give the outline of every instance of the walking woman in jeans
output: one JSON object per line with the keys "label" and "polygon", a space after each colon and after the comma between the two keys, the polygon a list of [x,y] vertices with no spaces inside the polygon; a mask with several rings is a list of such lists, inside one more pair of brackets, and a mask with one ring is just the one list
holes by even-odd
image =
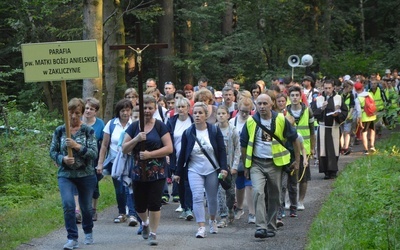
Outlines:
{"label": "walking woman in jeans", "polygon": [[[219,165],[220,171],[224,179],[227,175],[227,159],[225,146],[223,136],[219,128],[206,122],[208,115],[208,108],[207,104],[200,102],[194,103],[193,112],[194,124],[185,131],[182,136],[181,150],[178,161],[175,179],[179,184],[181,177],[187,176],[189,181],[193,197],[193,211],[199,227],[195,237],[202,238],[206,237],[205,220],[205,210],[203,202],[204,194],[205,189],[208,206],[210,233],[215,235],[218,231],[216,218],[217,208],[217,197],[219,181],[218,180],[218,174],[211,163],[202,151],[200,147],[204,148],[216,165]],[[198,144],[195,137],[200,141],[201,147]]]}
{"label": "walking woman in jeans", "polygon": [[[190,101],[186,98],[177,98],[175,105],[175,115],[168,119],[167,126],[171,134],[173,140],[174,148],[174,152],[170,156],[170,165],[171,169],[175,174],[176,168],[177,160],[180,154],[181,148],[181,144],[182,136],[185,130],[191,126],[193,122],[193,117],[189,113],[190,107]],[[186,177],[184,180],[178,184],[178,188],[180,205],[182,212],[179,218],[188,220],[189,221],[193,219],[192,206],[192,194]]]}
{"label": "walking woman in jeans", "polygon": [[[84,244],[93,244],[93,238],[92,231],[93,227],[92,214],[92,198],[94,190],[96,186],[97,180],[93,166],[93,161],[97,158],[98,152],[97,143],[93,128],[83,123],[81,119],[85,109],[85,105],[82,99],[72,98],[68,104],[68,109],[71,137],[66,138],[66,124],[57,127],[53,135],[50,147],[50,158],[55,161],[58,167],[58,182],[64,213],[64,221],[68,240],[63,249],[73,249],[78,247],[78,230],[76,222],[75,211],[74,190],[78,191],[80,207],[82,214],[82,227],[85,234]],[[68,148],[72,150],[72,156],[68,156]]]}
{"label": "walking woman in jeans", "polygon": [[[120,99],[115,106],[115,118],[107,122],[107,123],[103,130],[103,139],[99,155],[97,169],[97,173],[105,173],[106,171],[103,172],[104,168],[111,172],[112,166],[116,156],[120,149],[118,145],[119,140],[121,135],[129,126],[132,122],[131,116],[132,112],[133,106],[130,100],[126,99]],[[118,216],[114,219],[114,223],[124,223],[127,219],[126,212],[127,198],[126,189],[120,181],[112,177],[115,192],[118,210]],[[129,210],[132,210],[133,208],[129,206]],[[136,223],[135,224],[136,226],[137,222],[135,218]]]}

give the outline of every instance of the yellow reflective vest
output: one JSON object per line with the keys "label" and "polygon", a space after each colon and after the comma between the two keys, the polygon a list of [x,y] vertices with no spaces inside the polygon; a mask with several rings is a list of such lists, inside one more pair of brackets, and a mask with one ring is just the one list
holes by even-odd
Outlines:
{"label": "yellow reflective vest", "polygon": [[308,155],[309,154],[311,153],[311,137],[309,123],[309,108],[307,107],[305,107],[303,113],[302,113],[299,121],[297,124],[295,123],[297,131],[302,136],[304,140],[303,145]]}
{"label": "yellow reflective vest", "polygon": [[[248,131],[249,139],[247,146],[246,153],[245,167],[250,168],[252,164],[253,151],[254,147],[254,141],[256,137],[257,124],[253,117],[249,117],[246,123],[247,131]],[[273,161],[276,166],[282,167],[290,163],[290,152],[277,141],[272,137],[272,146],[271,150],[273,155]],[[282,113],[278,113],[278,114],[275,120],[275,129],[274,133],[281,141],[285,141],[284,140],[283,134],[285,126],[285,118]]]}
{"label": "yellow reflective vest", "polygon": [[369,93],[371,93],[372,98],[374,99],[377,110],[378,111],[380,111],[384,109],[384,100],[382,100],[382,94],[386,94],[385,93],[381,93],[381,89],[378,87],[377,87],[375,92],[374,94],[371,90]]}

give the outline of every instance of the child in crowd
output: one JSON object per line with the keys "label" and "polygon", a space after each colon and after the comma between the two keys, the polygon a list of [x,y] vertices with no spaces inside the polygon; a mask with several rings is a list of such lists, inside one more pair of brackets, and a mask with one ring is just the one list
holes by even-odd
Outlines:
{"label": "child in crowd", "polygon": [[[234,125],[230,124],[229,121],[230,114],[228,109],[225,105],[220,105],[217,110],[217,122],[216,126],[219,126],[223,135],[227,154],[227,158],[228,170],[229,172],[233,168],[237,169],[239,163],[240,157],[240,146],[239,135]],[[227,217],[231,224],[234,220],[235,187],[234,183],[236,182],[237,173],[232,176],[232,184],[230,189],[224,190],[219,184],[218,191],[218,214],[221,219],[217,224],[218,228],[223,228],[227,226]]]}

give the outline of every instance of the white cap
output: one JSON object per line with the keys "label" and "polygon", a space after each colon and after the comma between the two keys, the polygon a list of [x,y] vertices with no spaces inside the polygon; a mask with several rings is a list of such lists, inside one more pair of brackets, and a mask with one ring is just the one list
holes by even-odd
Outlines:
{"label": "white cap", "polygon": [[391,74],[391,70],[390,69],[386,69],[385,74]]}
{"label": "white cap", "polygon": [[220,91],[216,91],[215,94],[215,98],[222,98],[222,92]]}
{"label": "white cap", "polygon": [[345,75],[343,78],[344,81],[350,80],[351,77],[349,75]]}

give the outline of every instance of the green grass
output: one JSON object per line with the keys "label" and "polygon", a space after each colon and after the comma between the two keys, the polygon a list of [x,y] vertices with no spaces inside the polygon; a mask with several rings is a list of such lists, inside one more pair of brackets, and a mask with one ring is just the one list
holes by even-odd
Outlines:
{"label": "green grass", "polygon": [[400,249],[400,149],[395,145],[400,145],[400,133],[393,133],[390,138],[377,144],[378,153],[369,156],[360,158],[346,167],[334,184],[334,189],[325,203],[317,217],[313,222],[309,234],[307,249]]}
{"label": "green grass", "polygon": [[[49,194],[43,199],[33,200],[28,203],[19,205],[17,208],[10,209],[0,214],[0,249],[5,250],[14,249],[23,243],[28,243],[33,238],[43,237],[49,233],[64,226],[63,213],[59,192],[54,194]],[[98,209],[100,211],[107,207],[115,203],[115,193],[111,178],[112,177],[108,176],[100,181],[100,191],[101,195],[99,199]]]}

